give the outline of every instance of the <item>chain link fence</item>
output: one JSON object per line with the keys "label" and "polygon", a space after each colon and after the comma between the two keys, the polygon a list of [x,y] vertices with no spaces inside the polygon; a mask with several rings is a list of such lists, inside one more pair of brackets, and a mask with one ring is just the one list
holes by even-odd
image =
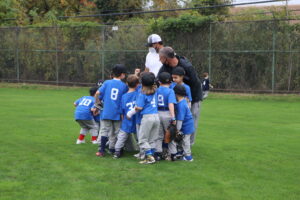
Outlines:
{"label": "chain link fence", "polygon": [[[100,79],[109,79],[111,69],[115,63],[123,63],[132,73],[135,68],[144,68],[145,58],[148,51],[145,45],[149,32],[148,25],[104,26],[63,27],[43,27],[39,28],[15,27],[0,28],[0,77],[1,81],[42,83],[64,85],[93,85]],[[204,72],[209,72],[211,81],[216,90],[225,91],[252,92],[285,92],[296,93],[300,91],[300,30],[298,21],[285,21],[273,20],[267,21],[219,22],[209,23],[196,31],[188,33],[178,32],[174,38],[168,38],[163,32],[157,31],[162,36],[165,45],[173,47],[178,55],[185,56],[190,60],[200,76]]]}

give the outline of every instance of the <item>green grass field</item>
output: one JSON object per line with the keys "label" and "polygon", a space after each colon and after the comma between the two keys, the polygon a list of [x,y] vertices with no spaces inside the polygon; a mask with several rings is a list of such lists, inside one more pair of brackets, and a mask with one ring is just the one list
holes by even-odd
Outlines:
{"label": "green grass field", "polygon": [[81,145],[74,145],[79,131],[79,126],[74,122],[73,117],[74,108],[72,104],[78,98],[87,94],[87,88],[76,88],[7,84],[1,83],[0,88],[0,133],[1,138],[0,151],[0,200],[10,199],[17,200],[26,199],[30,200],[63,199],[78,200],[131,199],[147,199],[151,200],[170,199],[205,199],[229,200],[246,199],[279,199],[300,199],[300,96],[292,95],[279,96],[263,95],[211,94],[202,105],[201,119],[199,125],[197,141],[193,148],[194,162],[162,162],[152,165],[142,165],[129,154],[119,160],[115,160],[111,157],[99,158],[94,155],[98,147],[89,143]]}

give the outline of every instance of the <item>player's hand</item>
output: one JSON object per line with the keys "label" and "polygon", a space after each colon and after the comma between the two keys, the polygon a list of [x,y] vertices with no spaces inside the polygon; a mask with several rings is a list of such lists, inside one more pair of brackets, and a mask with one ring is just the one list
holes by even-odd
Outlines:
{"label": "player's hand", "polygon": [[176,125],[176,118],[175,117],[170,120],[170,124]]}

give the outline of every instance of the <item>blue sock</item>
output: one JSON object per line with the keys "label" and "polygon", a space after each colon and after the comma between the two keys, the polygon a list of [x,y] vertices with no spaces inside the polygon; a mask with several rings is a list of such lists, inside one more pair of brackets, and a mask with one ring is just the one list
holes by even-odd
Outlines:
{"label": "blue sock", "polygon": [[156,149],[154,148],[151,149],[151,153],[153,156],[156,151]]}
{"label": "blue sock", "polygon": [[100,151],[100,152],[104,153],[105,151],[106,144],[108,140],[108,137],[104,136],[101,136],[101,141],[100,146],[101,144]]}
{"label": "blue sock", "polygon": [[151,149],[144,152],[146,153],[144,154],[148,155],[152,155],[153,154]]}
{"label": "blue sock", "polygon": [[162,146],[162,147],[168,149],[168,143],[164,143],[163,141]]}
{"label": "blue sock", "polygon": [[108,150],[112,153],[115,153],[115,149],[110,149]]}

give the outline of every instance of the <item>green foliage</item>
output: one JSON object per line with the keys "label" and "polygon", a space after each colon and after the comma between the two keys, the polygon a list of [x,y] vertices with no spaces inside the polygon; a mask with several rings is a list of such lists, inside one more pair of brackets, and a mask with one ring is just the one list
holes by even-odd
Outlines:
{"label": "green foliage", "polygon": [[177,34],[187,33],[191,33],[196,31],[206,26],[215,19],[217,18],[213,16],[203,16],[197,15],[185,14],[175,18],[166,18],[168,19],[160,18],[158,19],[153,21],[150,25],[148,32],[149,34],[155,32],[156,32],[162,35],[167,38],[174,39],[179,35]]}
{"label": "green foliage", "polygon": [[12,25],[16,25],[16,19],[20,13],[18,8],[19,4],[17,0],[1,0],[0,3],[0,25],[5,26]]}
{"label": "green foliage", "polygon": [[[206,7],[220,5],[229,4],[233,1],[231,0],[191,0],[191,4],[195,7]],[[199,9],[198,12],[202,15],[208,16],[213,15],[225,15],[229,13],[229,8],[227,7],[213,7],[215,8],[211,8]]]}

